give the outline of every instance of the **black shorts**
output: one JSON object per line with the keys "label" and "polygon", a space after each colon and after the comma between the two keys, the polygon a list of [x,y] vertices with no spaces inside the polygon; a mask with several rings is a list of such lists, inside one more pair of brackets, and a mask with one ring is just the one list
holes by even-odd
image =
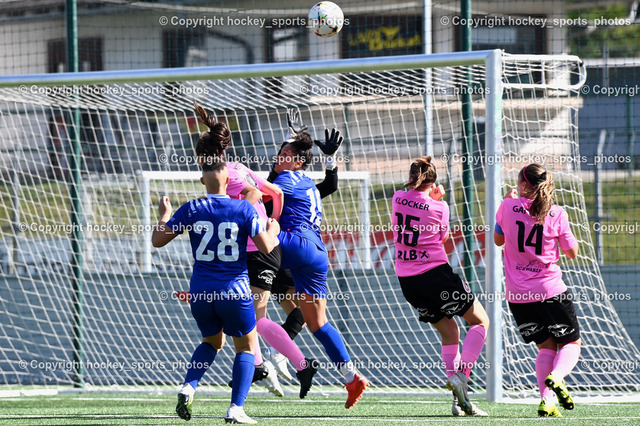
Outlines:
{"label": "black shorts", "polygon": [[258,251],[247,252],[247,266],[250,283],[251,286],[254,286],[264,290],[271,291],[272,285],[277,273],[280,268],[282,254],[280,245],[278,245],[268,254],[264,254]]}
{"label": "black shorts", "polygon": [[289,269],[280,269],[277,273],[275,278],[273,282],[272,291],[272,297],[277,304],[284,300],[292,296],[287,294],[287,291],[294,288],[294,284],[292,276]]}
{"label": "black shorts", "polygon": [[445,317],[451,318],[455,315],[462,316],[473,305],[475,298],[470,289],[452,269],[449,264],[445,263],[419,275],[406,277],[398,277],[403,294],[408,302],[418,311],[420,322],[436,323]]}
{"label": "black shorts", "polygon": [[509,307],[517,324],[520,333],[526,343],[534,342],[538,344],[542,343],[550,337],[552,337],[559,343],[569,343],[580,339],[580,334],[574,305],[571,299],[571,295],[568,290],[554,297],[543,301],[527,303],[509,303]]}

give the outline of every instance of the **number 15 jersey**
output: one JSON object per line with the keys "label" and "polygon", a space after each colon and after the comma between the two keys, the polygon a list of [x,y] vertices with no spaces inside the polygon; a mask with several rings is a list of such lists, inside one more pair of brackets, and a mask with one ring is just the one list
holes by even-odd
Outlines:
{"label": "number 15 jersey", "polygon": [[562,272],[556,263],[559,258],[558,243],[563,250],[568,250],[576,246],[577,242],[571,231],[568,221],[568,216],[562,207],[553,205],[543,224],[539,224],[529,213],[532,200],[526,198],[508,199],[502,201],[496,215],[496,221],[505,236],[504,257],[506,284],[506,301],[513,303],[525,303],[536,302],[548,299],[564,292],[567,288],[562,279]]}
{"label": "number 15 jersey", "polygon": [[447,263],[448,259],[443,244],[449,232],[449,208],[446,202],[433,200],[425,192],[412,189],[406,192],[402,190],[396,192],[393,197],[392,204],[392,226],[395,244],[395,267],[397,276],[402,277],[419,275],[440,265]]}

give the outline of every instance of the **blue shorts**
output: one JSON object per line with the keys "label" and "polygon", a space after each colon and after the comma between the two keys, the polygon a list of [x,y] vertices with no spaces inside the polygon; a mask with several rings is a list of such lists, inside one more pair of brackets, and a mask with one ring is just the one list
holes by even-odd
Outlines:
{"label": "blue shorts", "polygon": [[282,263],[281,267],[290,270],[293,280],[296,293],[306,293],[310,295],[322,298],[326,298],[327,292],[327,273],[329,264],[327,252],[324,244],[319,245],[311,239],[300,235],[282,231],[279,235],[280,243],[282,250]]}
{"label": "blue shorts", "polygon": [[227,291],[202,290],[190,291],[190,305],[192,314],[201,332],[203,338],[216,335],[223,330],[225,334],[234,337],[241,337],[252,331],[256,325],[255,313],[252,295],[247,284],[245,292],[243,284],[243,291],[238,292],[231,289]]}

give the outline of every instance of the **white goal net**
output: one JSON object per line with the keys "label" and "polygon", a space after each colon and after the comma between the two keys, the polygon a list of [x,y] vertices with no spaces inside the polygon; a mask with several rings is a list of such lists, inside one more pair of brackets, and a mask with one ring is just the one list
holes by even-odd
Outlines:
{"label": "white goal net", "polygon": [[[187,305],[172,295],[178,290],[187,290],[192,261],[186,235],[163,249],[150,249],[147,226],[157,220],[157,200],[168,193],[175,207],[202,194],[193,158],[200,127],[192,107],[195,100],[231,127],[233,143],[227,154],[254,170],[267,173],[287,131],[285,110],[296,107],[314,139],[323,139],[325,127],[341,129],[346,139],[338,154],[339,190],[323,200],[323,233],[330,255],[328,316],[342,334],[358,368],[371,380],[375,392],[445,392],[439,337],[434,329],[417,321],[417,314],[404,299],[393,270],[394,235],[391,229],[390,198],[405,182],[412,157],[431,154],[451,207],[451,238],[444,246],[454,269],[468,278],[480,301],[501,318],[502,350],[481,357],[471,381],[478,392],[498,376],[506,394],[532,394],[536,390],[534,345],[525,346],[500,295],[487,288],[487,279],[498,278],[501,252],[490,248],[495,195],[514,185],[517,172],[525,163],[540,162],[555,174],[558,203],[568,211],[573,231],[581,245],[577,260],[560,260],[566,282],[574,294],[583,340],[582,361],[567,381],[572,388],[616,394],[640,388],[640,369],[623,368],[624,362],[640,362],[640,354],[629,338],[610,301],[595,258],[580,177],[576,116],[582,102],[577,91],[585,75],[577,57],[502,56],[495,74],[486,70],[485,60],[499,51],[252,66],[70,74],[0,78],[0,321],[0,385],[90,386],[140,385],[162,387],[180,384],[189,358],[200,337]],[[223,385],[230,379],[233,350],[225,346],[200,386]],[[324,351],[305,329],[296,340],[305,355],[324,359]],[[322,387],[341,383],[339,373],[325,368],[314,379]],[[267,316],[281,323],[285,317],[278,305],[270,304]],[[323,165],[320,160],[311,169],[316,179],[323,179]]]}

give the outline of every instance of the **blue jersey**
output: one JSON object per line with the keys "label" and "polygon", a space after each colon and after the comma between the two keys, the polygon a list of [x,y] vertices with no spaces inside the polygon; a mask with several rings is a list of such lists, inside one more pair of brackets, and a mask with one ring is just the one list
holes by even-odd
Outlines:
{"label": "blue jersey", "polygon": [[321,245],[320,228],[322,213],[321,197],[313,181],[301,171],[282,171],[273,182],[280,187],[284,194],[284,204],[282,213],[279,221],[282,231],[294,234],[303,235],[308,238]]}
{"label": "blue jersey", "polygon": [[[260,224],[258,214],[253,206],[247,201],[231,199],[226,195],[210,195],[205,198],[195,199],[181,206],[167,223],[168,227],[179,234],[188,229],[194,260],[193,273],[191,279],[191,291],[227,291],[238,285],[238,282],[248,283],[246,246],[248,239],[264,231],[264,227]],[[248,292],[248,285],[242,285]]]}

